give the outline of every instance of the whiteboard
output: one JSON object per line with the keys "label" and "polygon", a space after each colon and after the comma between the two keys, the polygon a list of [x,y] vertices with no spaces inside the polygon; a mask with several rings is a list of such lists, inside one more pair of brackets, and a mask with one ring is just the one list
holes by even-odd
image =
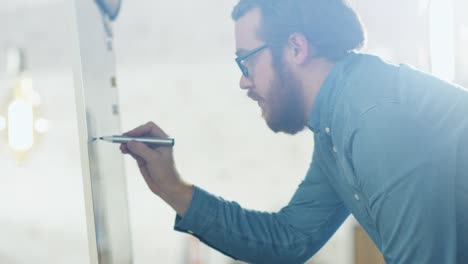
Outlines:
{"label": "whiteboard", "polygon": [[126,183],[123,161],[123,156],[118,149],[118,145],[104,142],[92,141],[92,137],[120,134],[120,121],[117,84],[115,77],[115,64],[110,21],[102,15],[98,7],[93,0],[77,0],[71,2],[75,24],[73,36],[74,54],[74,70],[76,105],[76,111],[78,123],[83,180],[88,231],[88,239],[91,264],[124,263],[132,263],[132,253]]}

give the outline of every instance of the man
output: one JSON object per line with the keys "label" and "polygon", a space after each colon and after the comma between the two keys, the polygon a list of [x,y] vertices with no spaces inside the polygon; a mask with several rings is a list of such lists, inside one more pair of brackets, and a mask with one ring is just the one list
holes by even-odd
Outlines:
{"label": "man", "polygon": [[[121,152],[131,154],[135,158],[150,189],[175,209],[177,213],[175,229],[192,234],[208,245],[234,258],[253,263],[303,263],[319,250],[351,213],[361,224],[383,254],[387,263],[468,263],[468,91],[407,66],[389,64],[374,56],[355,53],[364,43],[364,31],[358,16],[343,0],[241,0],[233,11],[238,64],[243,74],[240,81],[241,88],[247,90],[249,97],[258,102],[267,124],[273,131],[294,134],[307,127],[314,132],[315,143],[313,160],[307,174],[287,206],[274,214],[243,209],[237,203],[226,201],[182,180],[175,167],[171,148],[151,148],[134,141],[121,146]],[[151,121],[125,134],[132,136],[146,136],[167,137],[166,133]]]}

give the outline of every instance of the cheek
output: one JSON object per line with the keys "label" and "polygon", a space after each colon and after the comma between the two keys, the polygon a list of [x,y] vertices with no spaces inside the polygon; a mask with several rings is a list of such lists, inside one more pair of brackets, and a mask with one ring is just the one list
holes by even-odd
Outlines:
{"label": "cheek", "polygon": [[256,65],[254,75],[254,80],[255,87],[259,95],[267,101],[269,96],[270,97],[271,90],[272,90],[275,83],[274,73],[272,68],[271,65],[261,64],[258,65]]}
{"label": "cheek", "polygon": [[275,91],[274,85],[275,85],[274,81],[273,81],[269,79],[264,79],[266,80],[263,80],[254,87],[256,87],[256,91],[258,94],[262,99],[266,105],[268,105],[272,103],[276,103],[274,102],[278,100],[275,97]]}

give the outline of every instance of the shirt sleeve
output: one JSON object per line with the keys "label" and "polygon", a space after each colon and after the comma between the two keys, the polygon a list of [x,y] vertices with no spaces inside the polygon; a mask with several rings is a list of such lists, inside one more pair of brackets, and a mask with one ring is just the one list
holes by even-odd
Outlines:
{"label": "shirt sleeve", "polygon": [[353,165],[360,187],[365,195],[364,199],[372,221],[371,225],[378,231],[379,246],[388,264],[399,263],[403,264],[416,263],[456,263],[456,231],[454,183],[455,167],[454,148],[444,133],[445,129],[438,126],[438,122],[424,117],[421,112],[410,111],[406,107],[395,102],[377,106],[362,117],[359,128],[355,131],[352,146]]}
{"label": "shirt sleeve", "polygon": [[195,186],[193,197],[189,207],[183,218],[176,216],[175,230],[192,234],[197,237],[203,242],[230,257],[251,263],[303,263],[321,248],[343,222],[349,214],[341,201],[336,195],[323,172],[320,168],[318,162],[314,161],[311,165],[306,178],[302,181],[288,205],[276,213],[263,212],[245,209],[235,202],[226,201],[207,192],[200,188]]}

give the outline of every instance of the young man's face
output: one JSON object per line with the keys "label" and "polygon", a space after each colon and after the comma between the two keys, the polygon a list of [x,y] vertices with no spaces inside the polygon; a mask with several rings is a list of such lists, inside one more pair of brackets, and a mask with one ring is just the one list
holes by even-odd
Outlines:
{"label": "young man's face", "polygon": [[[262,111],[262,114],[268,125],[274,132],[283,132],[291,134],[295,134],[305,127],[307,115],[304,112],[304,104],[302,91],[300,83],[290,69],[290,67],[281,61],[274,60],[271,49],[267,47],[247,58],[243,63],[246,67],[248,71],[248,77],[242,75],[240,82],[240,88],[248,90],[248,96],[257,102]],[[237,55],[241,56],[263,45],[268,44],[258,38],[258,34],[261,24],[261,13],[259,9],[255,8],[248,12],[235,23],[235,34]]]}

